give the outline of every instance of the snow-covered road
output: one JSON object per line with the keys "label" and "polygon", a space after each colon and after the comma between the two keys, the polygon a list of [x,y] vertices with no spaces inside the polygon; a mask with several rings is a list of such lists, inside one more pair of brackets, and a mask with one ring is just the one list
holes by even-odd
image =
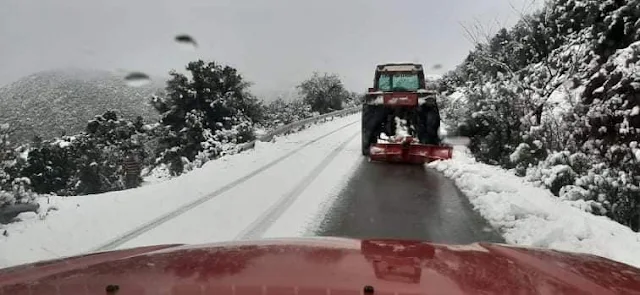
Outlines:
{"label": "snow-covered road", "polygon": [[[301,145],[293,150],[294,154],[288,154],[274,160],[265,166],[257,167],[254,171],[225,187],[225,191],[218,190],[205,196],[181,210],[182,208],[153,220],[144,226],[136,229],[96,250],[109,250],[116,247],[125,248],[154,244],[175,243],[189,243],[193,244],[241,239],[259,239],[291,206],[320,174],[334,175],[330,185],[334,185],[341,180],[340,174],[348,177],[348,168],[344,165],[333,165],[328,169],[338,154],[345,153],[345,145],[353,141],[359,133],[359,125],[353,120],[311,141],[289,141],[289,143]],[[302,225],[296,220],[283,235],[295,236]],[[131,235],[132,232],[140,232],[140,235]],[[183,213],[178,215],[173,212]]]}

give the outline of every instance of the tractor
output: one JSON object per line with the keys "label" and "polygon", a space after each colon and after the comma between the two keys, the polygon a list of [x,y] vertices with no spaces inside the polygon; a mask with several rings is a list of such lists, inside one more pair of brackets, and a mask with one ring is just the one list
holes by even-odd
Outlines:
{"label": "tractor", "polygon": [[448,159],[452,157],[452,147],[443,144],[439,136],[440,116],[437,101],[438,92],[433,89],[428,89],[422,65],[410,63],[401,63],[397,64],[383,64],[376,67],[373,87],[369,88],[364,98],[362,109],[362,154],[374,161],[382,161],[420,164],[437,160]]}

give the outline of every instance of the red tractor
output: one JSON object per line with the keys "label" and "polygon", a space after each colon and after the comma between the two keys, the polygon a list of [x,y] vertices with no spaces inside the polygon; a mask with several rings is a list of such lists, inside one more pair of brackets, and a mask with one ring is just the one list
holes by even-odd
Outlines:
{"label": "red tractor", "polygon": [[409,163],[423,163],[435,160],[450,159],[452,155],[452,147],[442,144],[438,132],[440,125],[440,116],[436,99],[439,92],[432,90],[428,90],[422,65],[409,63],[389,64],[378,65],[375,72],[374,87],[369,89],[363,102],[362,119],[362,154],[374,161],[383,161]]}

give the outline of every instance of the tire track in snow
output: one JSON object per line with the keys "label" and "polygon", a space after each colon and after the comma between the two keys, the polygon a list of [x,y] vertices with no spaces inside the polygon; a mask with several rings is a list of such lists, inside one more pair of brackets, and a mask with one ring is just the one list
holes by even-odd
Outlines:
{"label": "tire track in snow", "polygon": [[333,150],[317,166],[290,191],[287,193],[264,213],[240,233],[236,236],[235,240],[247,240],[260,238],[278,219],[306,189],[322,172],[346,146],[351,141],[361,133],[357,132]]}
{"label": "tire track in snow", "polygon": [[93,249],[92,252],[108,251],[113,249],[161,225],[216,197],[247,181],[296,154],[303,149],[346,128],[359,122],[361,120],[356,120],[310,141],[289,153],[278,158],[270,162],[246,175],[235,180],[227,184],[213,192],[180,207],[173,211],[167,213],[140,226]]}

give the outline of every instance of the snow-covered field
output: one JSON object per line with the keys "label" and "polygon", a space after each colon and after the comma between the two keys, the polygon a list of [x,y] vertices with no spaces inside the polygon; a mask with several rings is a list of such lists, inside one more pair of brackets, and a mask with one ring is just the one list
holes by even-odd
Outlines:
{"label": "snow-covered field", "polygon": [[[2,229],[8,236],[0,235],[0,268],[18,264],[79,254],[100,249],[122,248],[161,243],[205,243],[243,238],[242,233],[251,232],[250,237],[271,236],[298,236],[306,233],[306,229],[313,226],[317,213],[327,206],[333,191],[338,190],[361,159],[359,149],[359,113],[316,125],[297,133],[278,138],[272,143],[258,143],[255,149],[209,162],[202,167],[175,179],[151,184],[132,190],[66,198],[56,197],[41,200],[43,208],[58,208],[40,216],[26,212],[19,216],[23,221],[5,225]],[[134,232],[142,226],[147,226],[148,232]],[[164,222],[157,222],[163,218],[172,217]],[[124,239],[117,239],[131,233]]]}
{"label": "snow-covered field", "polygon": [[501,168],[476,162],[465,147],[456,147],[453,160],[428,164],[433,168],[440,171],[453,180],[459,188],[470,200],[476,210],[502,233],[507,243],[519,245],[593,254],[640,267],[640,234],[635,232],[624,226],[605,217],[592,215],[578,208],[579,204],[560,200],[544,188],[537,187],[512,173]]}

